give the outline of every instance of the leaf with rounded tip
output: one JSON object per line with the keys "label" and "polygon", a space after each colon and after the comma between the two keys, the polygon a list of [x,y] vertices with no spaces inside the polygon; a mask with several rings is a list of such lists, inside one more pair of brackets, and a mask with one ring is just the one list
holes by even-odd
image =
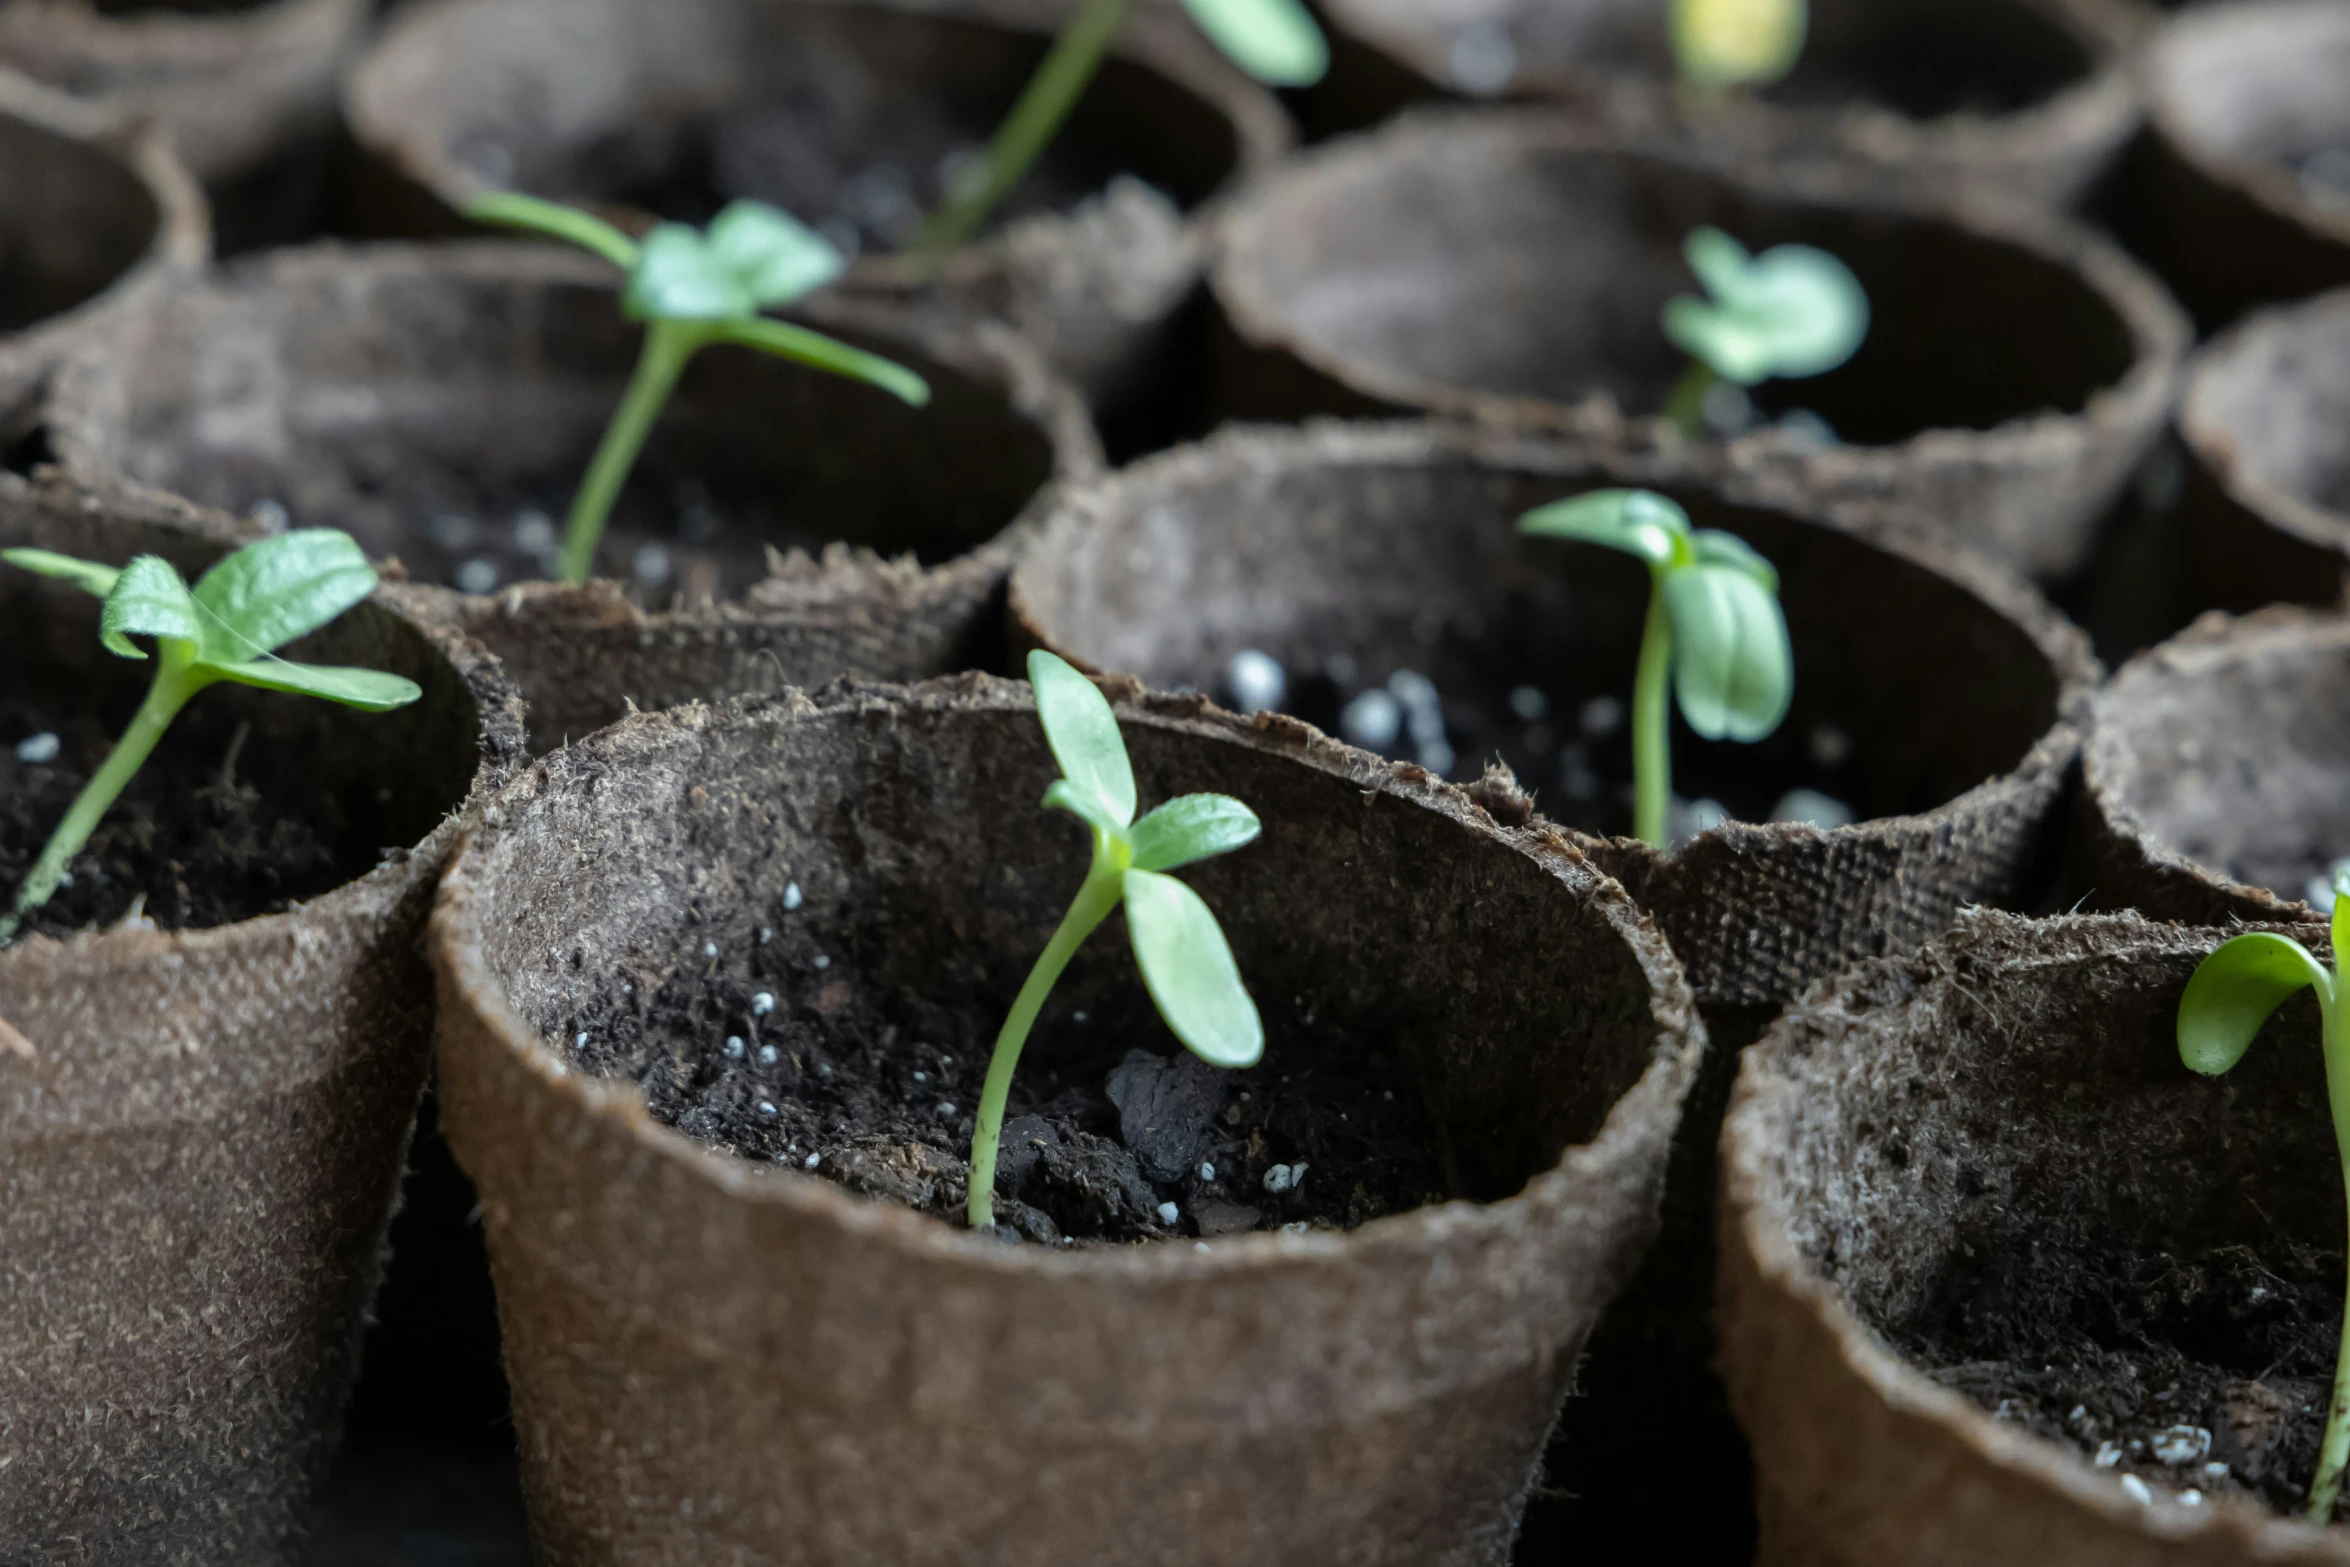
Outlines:
{"label": "leaf with rounded tip", "polygon": [[1692,83],[1715,87],[1771,83],[1788,75],[1801,55],[1808,26],[1808,0],[1672,0],[1669,21],[1670,37],[1680,76]]}
{"label": "leaf with rounded tip", "polygon": [[1327,41],[1307,9],[1296,0],[1184,0],[1192,20],[1218,49],[1242,70],[1264,84],[1279,87],[1305,87],[1319,82],[1328,72],[1330,59]]}
{"label": "leaf with rounded tip", "polygon": [[757,304],[740,277],[719,259],[701,233],[681,223],[662,223],[645,235],[637,265],[630,272],[623,300],[623,314],[634,320],[724,321],[753,314]]}
{"label": "leaf with rounded tip", "polygon": [[1752,260],[1752,254],[1739,242],[1721,229],[1708,225],[1702,225],[1690,231],[1684,242],[1684,256],[1689,269],[1708,293],[1719,299],[1731,297]]}
{"label": "leaf with rounded tip", "polygon": [[1675,694],[1689,728],[1705,739],[1753,742],[1770,735],[1785,716],[1793,691],[1792,652],[1785,621],[1776,598],[1744,570],[1720,565],[1695,564],[1668,573],[1663,584],[1663,597],[1672,628]]}
{"label": "leaf with rounded tip", "polygon": [[1534,509],[1520,516],[1517,529],[1524,533],[1600,545],[1629,553],[1656,567],[1671,565],[1690,530],[1686,513],[1676,502],[1654,492],[1634,489],[1607,489],[1590,492]]}
{"label": "leaf with rounded tip", "polygon": [[1150,871],[1166,871],[1243,847],[1261,835],[1261,822],[1245,803],[1221,794],[1202,793],[1180,796],[1161,805],[1135,822],[1127,835],[1133,851],[1133,867]]}
{"label": "leaf with rounded tip", "polygon": [[101,599],[110,594],[120,574],[119,569],[49,551],[29,548],[0,550],[0,560],[36,574],[71,582]]}
{"label": "leaf with rounded tip", "polygon": [[1056,802],[1091,821],[1097,819],[1091,812],[1097,806],[1122,832],[1133,819],[1137,796],[1130,762],[1111,705],[1094,684],[1059,656],[1039,648],[1028,655],[1027,670],[1035,695],[1040,722],[1063,777],[1091,803],[1085,811],[1067,802]]}
{"label": "leaf with rounded tip", "polygon": [[1163,1018],[1187,1048],[1213,1065],[1234,1069],[1254,1065],[1263,1055],[1262,1021],[1245,987],[1220,926],[1202,899],[1181,880],[1147,870],[1131,869],[1124,874],[1124,901],[1130,937],[1146,987]]}
{"label": "leaf with rounded tip", "polygon": [[814,331],[762,316],[751,316],[723,323],[713,329],[714,338],[761,351],[880,388],[917,407],[926,405],[931,395],[929,385],[920,375],[887,359],[857,349]]}
{"label": "leaf with rounded tip", "polygon": [[613,225],[592,214],[570,206],[515,192],[498,192],[479,197],[464,207],[462,215],[472,221],[521,229],[559,239],[581,247],[627,270],[635,266],[640,255],[637,243]]}
{"label": "leaf with rounded tip", "polygon": [[1726,379],[1746,386],[1769,377],[1800,378],[1824,373],[1847,361],[1865,338],[1869,321],[1868,296],[1857,278],[1841,260],[1817,247],[1795,244],[1777,246],[1741,263],[1732,252],[1736,243],[1701,228],[1689,237],[1689,261],[1711,298],[1676,297],[1666,303],[1661,321],[1667,337]]}
{"label": "leaf with rounded tip", "polygon": [[419,700],[423,692],[416,683],[398,675],[365,668],[321,666],[274,658],[210,666],[224,679],[249,686],[311,696],[372,713],[392,710]]}
{"label": "leaf with rounded tip", "polygon": [[1751,577],[1767,591],[1775,595],[1779,591],[1780,579],[1774,566],[1738,536],[1719,530],[1698,530],[1691,535],[1692,555],[1697,562],[1738,570]]}
{"label": "leaf with rounded tip", "polygon": [[2202,960],[2183,991],[2177,1014],[2177,1042],[2183,1064],[2204,1076],[2224,1074],[2240,1060],[2263,1024],[2283,1002],[2304,987],[2314,987],[2325,1005],[2333,1004],[2334,979],[2308,951],[2285,936],[2257,931],[2232,938]]}
{"label": "leaf with rounded tip", "polygon": [[745,199],[732,202],[708,225],[706,244],[718,261],[734,273],[758,308],[766,308],[793,301],[836,279],[846,267],[845,259],[829,241],[782,210],[762,202]]}
{"label": "leaf with rounded tip", "polygon": [[1725,380],[1746,387],[1768,378],[1772,372],[1772,344],[1769,335],[1756,323],[1716,304],[1690,296],[1678,296],[1666,302],[1661,319],[1664,333],[1670,341]]}
{"label": "leaf with rounded tip", "polygon": [[206,662],[229,664],[258,658],[332,621],[374,591],[378,581],[362,550],[349,535],[334,529],[300,529],[250,543],[211,567],[196,584],[192,598],[206,613],[202,646]]}
{"label": "leaf with rounded tip", "polygon": [[103,606],[100,637],[106,649],[124,658],[145,659],[148,655],[127,639],[134,634],[202,644],[206,622],[178,571],[159,557],[145,554],[134,558],[119,575]]}

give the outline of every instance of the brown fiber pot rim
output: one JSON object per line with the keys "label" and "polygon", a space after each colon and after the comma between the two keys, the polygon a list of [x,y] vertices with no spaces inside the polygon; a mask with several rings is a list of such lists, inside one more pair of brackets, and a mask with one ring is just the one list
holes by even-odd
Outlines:
{"label": "brown fiber pot rim", "polygon": [[2260,464],[2240,454],[2230,417],[2218,407],[2218,384],[2240,361],[2266,358],[2280,345],[2303,335],[2350,346],[2350,289],[2338,289],[2315,297],[2258,310],[2197,350],[2185,375],[2175,423],[2196,460],[2218,481],[2227,495],[2267,524],[2309,545],[2340,555],[2350,567],[2350,517],[2265,476]]}
{"label": "brown fiber pot rim", "polygon": [[[590,1078],[567,1067],[510,1007],[481,945],[491,897],[485,885],[508,803],[533,798],[546,777],[542,764],[488,800],[467,830],[442,882],[427,941],[444,985],[498,1043],[536,1093],[595,1128],[583,1135],[625,1140],[661,1159],[719,1203],[788,1210],[885,1247],[901,1257],[961,1272],[1147,1284],[1164,1279],[1275,1274],[1369,1254],[1412,1255],[1463,1238],[1499,1238],[1528,1221],[1560,1222],[1575,1206],[1584,1175],[1636,1160],[1670,1128],[1706,1045],[1692,995],[1668,946],[1618,886],[1587,866],[1579,852],[1557,835],[1501,828],[1458,791],[1410,765],[1392,766],[1284,720],[1244,720],[1197,697],[1154,695],[1132,682],[1104,682],[1124,726],[1148,725],[1215,742],[1272,750],[1405,804],[1436,813],[1496,847],[1535,858],[1619,932],[1648,984],[1656,1039],[1648,1066],[1609,1111],[1593,1140],[1573,1147],[1514,1196],[1491,1203],[1452,1201],[1375,1219],[1344,1235],[1272,1233],[1071,1253],[1043,1246],[1008,1246],[886,1202],[856,1197],[823,1180],[715,1153],[654,1119],[638,1091]],[[670,721],[706,725],[764,709],[790,720],[885,704],[1033,714],[1026,684],[969,674],[907,687],[840,682],[812,696],[800,692],[713,709],[695,704],[660,716]]]}

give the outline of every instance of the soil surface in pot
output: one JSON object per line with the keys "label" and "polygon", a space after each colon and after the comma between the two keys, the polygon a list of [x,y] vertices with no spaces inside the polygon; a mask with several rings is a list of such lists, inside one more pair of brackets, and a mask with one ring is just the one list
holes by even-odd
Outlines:
{"label": "soil surface in pot", "polygon": [[[1180,1049],[1135,981],[1133,995],[1099,998],[1088,1009],[1056,996],[1032,1034],[1012,1087],[999,1157],[997,1222],[1033,1242],[1144,1241],[1288,1227],[1342,1228],[1446,1198],[1454,1187],[1419,1086],[1403,1062],[1370,1038],[1315,1022],[1273,996],[1257,996],[1278,1046],[1253,1070],[1221,1072]],[[844,954],[835,977],[790,971],[762,942],[743,968],[711,958],[700,972],[639,989],[634,981],[571,1024],[572,1054],[597,1075],[638,1081],[656,1117],[727,1154],[815,1171],[852,1190],[963,1223],[974,1112],[1002,1010],[968,999],[917,994],[878,996],[856,984],[857,957]],[[1092,941],[1123,941],[1122,917],[1114,915]],[[789,891],[776,920],[792,918]]]}

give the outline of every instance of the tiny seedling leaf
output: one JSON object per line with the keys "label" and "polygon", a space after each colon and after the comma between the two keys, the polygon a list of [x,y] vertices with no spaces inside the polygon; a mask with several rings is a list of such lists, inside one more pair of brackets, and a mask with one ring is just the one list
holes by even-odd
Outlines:
{"label": "tiny seedling leaf", "polygon": [[1261,823],[1249,806],[1227,795],[1202,793],[1182,796],[1164,803],[1134,823],[1128,835],[1133,855],[1132,866],[1147,871],[1166,871],[1243,847],[1260,836]]}
{"label": "tiny seedling leaf", "polygon": [[662,223],[646,234],[638,263],[630,273],[623,299],[623,314],[635,320],[725,321],[754,314],[757,303],[741,278],[719,258],[700,232],[682,223]]}
{"label": "tiny seedling leaf", "polygon": [[624,269],[634,268],[639,258],[639,245],[613,225],[589,213],[562,204],[518,193],[500,192],[483,196],[468,204],[462,214],[472,221],[522,229],[569,242],[600,256]]}
{"label": "tiny seedling leaf", "polygon": [[34,573],[71,582],[102,599],[111,593],[121,573],[117,569],[49,551],[29,548],[19,548],[0,551],[0,560]]}
{"label": "tiny seedling leaf", "polygon": [[1670,33],[1679,71],[1686,80],[1707,86],[1773,83],[1789,73],[1801,55],[1808,23],[1808,0],[1671,0]]}
{"label": "tiny seedling leaf", "polygon": [[[1075,790],[1081,791],[1123,831],[1133,820],[1138,795],[1130,763],[1110,704],[1092,682],[1059,657],[1041,649],[1030,652],[1026,663],[1042,727],[1064,777]],[[1066,801],[1053,801],[1091,821],[1097,816]]]}
{"label": "tiny seedling leaf", "polygon": [[1752,262],[1752,254],[1738,241],[1721,229],[1702,225],[1689,233],[1684,242],[1684,254],[1687,265],[1704,289],[1716,299],[1733,298],[1746,271]]}
{"label": "tiny seedling leaf", "polygon": [[859,350],[819,333],[767,317],[749,316],[720,324],[713,331],[718,339],[758,350],[878,387],[917,407],[927,404],[932,392],[923,377],[885,358]]}
{"label": "tiny seedling leaf", "polygon": [[740,281],[756,308],[768,308],[793,301],[839,277],[846,264],[838,250],[815,231],[772,205],[748,199],[730,203],[709,225],[705,242],[715,259]]}
{"label": "tiny seedling leaf", "polygon": [[1688,261],[1710,298],[1679,296],[1667,302],[1661,319],[1668,338],[1723,378],[1746,386],[1770,377],[1799,378],[1825,373],[1848,360],[1865,338],[1870,317],[1867,294],[1847,265],[1826,251],[1802,244],[1780,245],[1748,260],[1735,241],[1715,230],[1703,227],[1691,233],[1684,247]]}
{"label": "tiny seedling leaf", "polygon": [[1681,542],[1690,532],[1685,510],[1667,498],[1645,490],[1611,489],[1595,491],[1541,507],[1522,515],[1518,524],[1520,532],[1606,546],[1637,556],[1653,567],[1667,567],[1677,559]]}
{"label": "tiny seedling leaf", "polygon": [[1780,579],[1774,566],[1737,535],[1718,530],[1699,530],[1691,535],[1692,555],[1698,563],[1719,566],[1739,571],[1752,578],[1767,591],[1775,595],[1779,591]]}
{"label": "tiny seedling leaf", "polygon": [[197,581],[192,598],[206,613],[202,643],[206,661],[226,665],[258,658],[332,621],[373,592],[378,578],[351,536],[333,529],[302,529],[256,541],[218,562]]}
{"label": "tiny seedling leaf", "polygon": [[1114,815],[1106,801],[1090,790],[1079,787],[1066,778],[1056,778],[1047,788],[1042,800],[1043,806],[1062,810],[1114,837],[1126,834],[1126,824]]}
{"label": "tiny seedling leaf", "polygon": [[1246,73],[1269,86],[1302,87],[1317,83],[1328,73],[1330,57],[1327,41],[1306,8],[1296,0],[1184,0],[1191,18],[1212,43]]}
{"label": "tiny seedling leaf", "polygon": [[1129,869],[1124,875],[1124,900],[1131,942],[1147,989],[1163,1018],[1187,1048],[1214,1066],[1230,1068],[1254,1066],[1264,1051],[1262,1024],[1219,925],[1202,899],[1179,879],[1149,871]]}
{"label": "tiny seedling leaf", "polygon": [[1690,729],[1705,739],[1753,742],[1768,736],[1784,717],[1792,697],[1792,654],[1787,627],[1775,596],[1740,567],[1699,564],[1674,571],[1665,578],[1662,590],[1674,637],[1673,666],[1676,698]]}
{"label": "tiny seedling leaf", "polygon": [[274,658],[213,665],[223,679],[251,686],[316,697],[366,712],[386,712],[413,703],[423,695],[420,686],[403,677],[372,669],[313,665]]}
{"label": "tiny seedling leaf", "polygon": [[2177,1015],[2178,1048],[2184,1065],[2201,1074],[2224,1074],[2240,1060],[2263,1024],[2284,1001],[2304,987],[2313,987],[2330,1002],[2333,980],[2321,964],[2298,943],[2275,933],[2253,932],[2232,938],[2200,962],[2182,996]]}
{"label": "tiny seedling leaf", "polygon": [[103,605],[100,638],[109,651],[126,658],[143,659],[148,655],[127,639],[133,635],[178,639],[201,645],[205,622],[183,579],[168,563],[155,556],[137,556],[123,569]]}

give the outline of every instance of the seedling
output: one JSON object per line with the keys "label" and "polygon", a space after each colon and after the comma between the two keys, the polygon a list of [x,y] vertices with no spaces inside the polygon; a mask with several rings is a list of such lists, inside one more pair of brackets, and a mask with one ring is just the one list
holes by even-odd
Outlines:
{"label": "seedling", "polygon": [[274,650],[332,621],[374,590],[377,578],[354,540],[337,530],[297,530],[255,542],[214,564],[191,590],[175,568],[157,556],[138,556],[120,570],[41,549],[0,550],[0,561],[75,584],[104,600],[100,639],[109,652],[130,659],[148,659],[130,637],[154,638],[158,656],[154,679],[136,715],[50,837],[0,924],[0,945],[12,939],[24,920],[46,904],[96,827],[192,696],[223,681],[320,698],[371,713],[391,710],[419,700],[421,688],[403,677],[370,669],[310,665],[277,658]]}
{"label": "seedling", "polygon": [[1028,1034],[1045,1000],[1078,947],[1122,900],[1137,964],[1151,999],[1177,1038],[1198,1057],[1220,1068],[1246,1068],[1261,1059],[1263,1028],[1219,925],[1199,895],[1166,871],[1245,846],[1260,834],[1259,820],[1242,801],[1213,793],[1172,798],[1136,822],[1137,792],[1132,770],[1111,706],[1093,684],[1063,660],[1041,649],[1030,653],[1027,666],[1045,736],[1062,774],[1046,790],[1042,804],[1070,812],[1092,829],[1092,863],[1075,899],[1021,988],[999,1033],[985,1078],[974,1131],[967,1212],[973,1229],[993,1224],[993,1192],[1000,1135],[1010,1084]]}
{"label": "seedling", "polygon": [[1756,257],[1718,228],[1699,227],[1684,242],[1687,264],[1711,297],[1676,296],[1665,304],[1661,324],[1668,339],[1692,356],[1693,363],[1668,396],[1663,415],[1691,439],[1703,433],[1706,395],[1722,382],[1744,389],[1770,378],[1803,378],[1825,373],[1848,361],[1867,335],[1870,313],[1866,292],[1846,264],[1821,249],[1799,244],[1779,245]]}
{"label": "seedling", "polygon": [[[926,223],[918,245],[921,253],[935,258],[966,242],[1048,146],[1096,73],[1104,52],[1123,21],[1130,0],[1081,0],[983,153],[954,180],[945,205]],[[1245,73],[1271,86],[1304,87],[1319,81],[1329,69],[1329,45],[1300,0],[1184,0],[1185,10],[1211,43]]]}
{"label": "seedling", "polygon": [[1669,24],[1671,41],[1684,94],[1702,99],[1736,87],[1766,85],[1781,79],[1793,69],[1804,45],[1808,21],[1807,0],[1672,0]]}
{"label": "seedling", "polygon": [[1635,789],[1635,835],[1659,848],[1666,848],[1671,787],[1668,690],[1677,695],[1683,717],[1694,732],[1709,740],[1759,741],[1775,731],[1790,706],[1793,678],[1790,638],[1777,597],[1776,569],[1740,539],[1724,531],[1692,529],[1685,510],[1664,496],[1641,490],[1600,490],[1539,508],[1519,518],[1524,533],[1606,546],[1634,555],[1650,566],[1652,588],[1635,676],[1631,718]]}
{"label": "seedling", "polygon": [[[2176,1020],[2180,1058],[2189,1069],[2210,1076],[2225,1074],[2243,1057],[2260,1028],[2282,1003],[2305,987],[2315,990],[2321,1016],[2322,1048],[2329,1106],[2346,1186],[2350,1190],[2350,1017],[2346,1017],[2339,964],[2350,934],[2350,871],[2336,871],[2331,929],[2335,965],[2329,969],[2294,940],[2273,933],[2253,932],[2230,938],[2200,963],[2182,995]],[[2346,1314],[2316,1470],[2309,1491],[2308,1519],[2321,1526],[2331,1523],[2350,1451],[2350,1314]]]}
{"label": "seedling", "polygon": [[464,210],[471,220],[533,231],[577,245],[627,271],[622,314],[647,326],[643,348],[624,399],[605,432],[571,506],[560,562],[561,581],[587,581],[609,514],[651,430],[688,363],[706,345],[729,342],[878,387],[915,406],[928,403],[930,388],[915,372],[814,331],[764,316],[761,312],[793,302],[836,278],[846,266],[841,254],[818,234],[772,206],[744,199],[730,203],[703,231],[672,221],[655,225],[640,242],[586,211],[514,192],[479,197]]}

